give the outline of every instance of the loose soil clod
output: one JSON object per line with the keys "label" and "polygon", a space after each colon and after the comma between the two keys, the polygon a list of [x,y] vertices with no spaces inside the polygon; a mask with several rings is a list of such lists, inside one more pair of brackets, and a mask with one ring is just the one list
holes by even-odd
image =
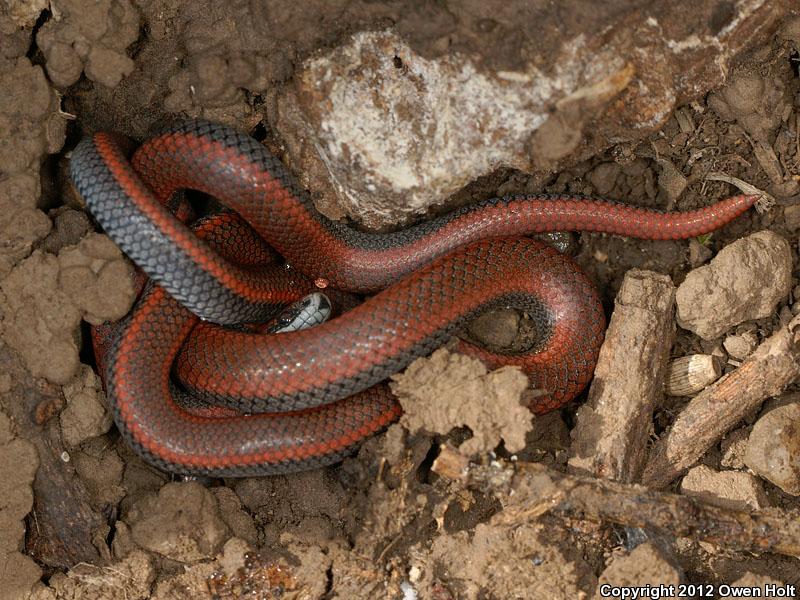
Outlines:
{"label": "loose soil clod", "polygon": [[430,358],[419,358],[403,372],[393,377],[392,389],[405,410],[401,423],[413,433],[421,429],[434,433],[446,434],[455,427],[468,426],[474,435],[461,446],[466,454],[491,451],[503,440],[508,452],[516,452],[525,447],[525,435],[530,429],[531,413],[521,402],[522,394],[528,386],[527,377],[516,367],[505,367],[489,373],[480,361],[466,356],[454,354],[443,348],[434,352]]}

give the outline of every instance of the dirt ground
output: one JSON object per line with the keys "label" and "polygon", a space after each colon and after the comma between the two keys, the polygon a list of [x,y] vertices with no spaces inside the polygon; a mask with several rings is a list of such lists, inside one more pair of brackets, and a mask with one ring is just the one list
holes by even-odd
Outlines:
{"label": "dirt ground", "polygon": [[[726,597],[724,586],[800,586],[800,377],[782,363],[761,358],[777,335],[791,334],[800,310],[800,13],[788,3],[693,2],[672,10],[640,2],[558,3],[351,1],[320,2],[129,0],[0,2],[0,530],[0,598],[434,598],[601,598],[603,586],[709,584],[713,596],[692,588],[683,597]],[[186,480],[154,469],[133,453],[113,426],[90,346],[89,327],[124,317],[134,301],[133,267],[94,222],[69,181],[69,155],[83,135],[105,129],[141,140],[164,123],[189,115],[229,123],[259,139],[294,171],[325,214],[361,228],[392,229],[485,197],[531,193],[599,196],[666,211],[696,209],[738,193],[737,180],[769,198],[713,234],[685,241],[643,241],[599,234],[555,234],[546,238],[577,261],[599,290],[611,324],[593,387],[559,410],[533,418],[522,405],[528,382],[517,368],[489,369],[457,352],[457,339],[393,378],[406,415],[339,465],[299,474],[258,478]],[[363,32],[389,32],[407,44],[395,67],[446,78],[460,57],[470,57],[475,79],[531,70],[560,82],[544,108],[532,104],[507,109],[528,119],[538,109],[552,117],[516,144],[500,148],[487,163],[485,138],[467,137],[470,153],[439,157],[448,176],[424,180],[436,188],[430,199],[402,203],[403,191],[368,160],[378,146],[351,147],[354,163],[333,148],[335,111],[307,83],[321,61],[352,60],[343,49]],[[577,509],[568,493],[521,509],[507,487],[525,481],[524,463],[544,465],[548,477],[527,482],[538,491],[574,485],[573,477],[596,479],[612,505],[650,490],[664,521],[604,509]],[[496,349],[519,350],[537,334],[528,316],[505,309],[479,318],[459,335]],[[485,469],[520,469],[514,484],[473,485],[435,465],[444,444]],[[692,454],[669,445],[686,412],[710,396],[708,443]],[[714,391],[744,369],[765,381],[763,394],[746,385],[747,406],[726,424]],[[560,66],[576,67],[556,47],[572,33],[586,42],[580,81],[570,90]],[[602,417],[608,397],[638,401],[650,394],[629,429]],[[692,355],[708,357],[711,375],[690,391],[673,360]],[[383,191],[375,198],[337,173],[355,168]],[[742,514],[756,515],[763,528],[733,531]],[[603,53],[611,47],[640,58],[617,64]],[[664,516],[678,506],[704,506],[683,519]],[[357,87],[368,64],[340,76]],[[619,433],[609,450],[597,437]],[[411,149],[417,165],[434,159]],[[678,45],[673,58],[653,59]]]}

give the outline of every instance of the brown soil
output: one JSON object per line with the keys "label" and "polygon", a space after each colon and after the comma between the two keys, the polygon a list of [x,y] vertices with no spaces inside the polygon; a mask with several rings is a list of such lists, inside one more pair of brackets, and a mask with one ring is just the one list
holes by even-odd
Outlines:
{"label": "brown soil", "polygon": [[[470,598],[590,597],[601,583],[639,585],[682,582],[732,584],[743,576],[797,585],[800,559],[772,554],[750,555],[683,538],[546,513],[518,528],[489,523],[504,508],[492,493],[457,488],[430,470],[440,444],[447,442],[480,459],[497,456],[539,462],[566,472],[575,413],[586,394],[561,410],[532,420],[520,405],[526,378],[511,368],[488,373],[482,365],[443,350],[414,365],[393,383],[408,415],[340,465],[301,474],[236,480],[179,481],[145,464],[125,444],[111,423],[88,343],[88,325],[121,318],[134,300],[130,264],[87,216],[68,178],[69,153],[83,134],[106,128],[142,140],[156,125],[185,114],[227,122],[253,134],[292,165],[304,164],[299,140],[282,138],[278,105],[284,106],[304,60],[344,44],[354,31],[393,29],[420,55],[431,61],[454,52],[475,55],[482,68],[508,72],[534,62],[547,71],[553,47],[564,31],[592,30],[594,2],[543,3],[515,13],[502,2],[440,3],[349,1],[321,2],[184,2],[180,0],[100,0],[87,10],[80,1],[8,2],[0,7],[0,481],[1,560],[0,598]],[[790,216],[800,197],[800,17],[787,8],[767,31],[757,32],[720,81],[702,79],[702,71],[676,95],[682,104],[652,130],[631,134],[623,118],[613,129],[617,105],[590,106],[605,119],[602,128],[588,132],[556,161],[528,173],[501,167],[465,187],[432,213],[494,195],[544,192],[612,197],[637,206],[686,211],[738,192],[728,184],[705,177],[721,171],[771,194],[778,202],[769,212],[751,212],[704,239],[680,242],[646,242],[594,234],[569,234],[554,241],[574,257],[599,289],[609,314],[626,272],[635,267],[669,275],[676,285],[730,242],[768,228],[790,242],[793,292],[773,306],[770,315],[727,330],[761,341],[800,310],[798,242],[800,219]],[[754,413],[699,461],[683,491],[722,505],[800,512],[800,500],[769,480],[746,471],[743,441],[761,413],[780,406],[780,399]],[[472,324],[462,336],[512,351],[529,345],[536,332],[527,316],[501,311]],[[708,11],[698,23],[698,36],[715,35],[728,23],[734,2],[696,2]],[[721,350],[723,336],[710,341],[678,328],[671,356]],[[666,397],[653,414],[653,437],[666,431],[687,399]],[[664,39],[684,39],[687,15],[657,9]],[[633,23],[649,3],[610,2],[602,18]],[[343,208],[326,196],[320,206],[329,214],[351,214]],[[719,470],[738,474],[715,479]],[[409,217],[398,209],[396,223]]]}

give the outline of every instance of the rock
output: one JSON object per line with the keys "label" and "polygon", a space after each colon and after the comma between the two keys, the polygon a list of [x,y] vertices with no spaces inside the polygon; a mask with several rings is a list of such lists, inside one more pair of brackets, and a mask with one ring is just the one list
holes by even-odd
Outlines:
{"label": "rock", "polygon": [[769,411],[756,422],[748,439],[744,460],[747,466],[760,476],[776,485],[789,494],[800,496],[800,401],[796,400],[791,403],[780,406]]}
{"label": "rock", "polygon": [[728,244],[709,264],[691,271],[676,292],[677,318],[679,325],[708,340],[717,338],[732,327],[745,321],[765,318],[771,315],[779,301],[787,296],[791,288],[792,257],[789,244],[783,237],[770,231],[762,231]]}
{"label": "rock", "polygon": [[681,492],[688,496],[693,496],[705,502],[727,509],[743,511],[760,510],[769,505],[759,481],[748,473],[733,471],[726,471],[720,472],[702,464],[690,469],[681,482]]}
{"label": "rock", "polygon": [[168,483],[156,494],[147,495],[134,505],[126,519],[131,528],[132,539],[141,547],[180,562],[189,563],[214,557],[230,535],[230,531],[220,516],[216,499],[212,493],[197,482],[191,481],[182,483]]}
{"label": "rock", "polygon": [[[298,74],[298,99],[304,109],[323,160],[348,214],[363,216],[367,224],[377,225],[422,212],[433,203],[440,201],[479,176],[505,165],[531,169],[532,152],[548,163],[571,153],[582,137],[578,118],[562,121],[557,114],[549,118],[543,108],[554,93],[554,85],[566,85],[569,94],[586,94],[586,100],[602,106],[627,86],[633,71],[622,61],[604,57],[593,84],[580,91],[574,76],[560,66],[551,76],[533,69],[529,72],[495,73],[484,70],[470,58],[454,55],[431,61],[413,51],[407,42],[391,31],[357,33],[350,42],[324,56],[311,59]],[[528,147],[532,135],[540,129],[549,131],[544,138]]]}
{"label": "rock", "polygon": [[723,346],[728,354],[735,359],[743,360],[753,352],[758,344],[758,338],[755,332],[747,331],[740,334],[731,335],[727,336],[723,342]]}
{"label": "rock", "polygon": [[745,466],[744,457],[747,446],[747,442],[750,432],[750,427],[744,427],[733,431],[724,438],[721,443],[722,456],[720,460],[721,466],[730,469],[743,469]]}
{"label": "rock", "polygon": [[520,315],[516,310],[507,309],[488,312],[471,321],[468,326],[469,332],[480,342],[498,348],[509,348],[515,340],[519,329]]}
{"label": "rock", "polygon": [[[440,16],[448,20],[435,44],[420,43],[420,23],[409,30],[403,14],[388,16],[397,26],[391,30],[360,32],[326,54],[310,56],[296,71],[295,86],[277,99],[278,117],[273,124],[286,142],[292,168],[303,176],[303,184],[322,196],[322,209],[330,216],[350,215],[372,228],[406,222],[478,178],[505,166],[541,174],[595,154],[613,139],[637,140],[664,124],[677,104],[724,83],[725,66],[759,31],[758,38],[787,10],[782,5],[736,5],[723,19],[728,25],[699,35],[687,22],[709,23],[719,18],[708,4],[693,6],[689,20],[599,4],[589,18],[565,21],[522,0],[512,0],[496,11],[479,4],[445,15],[430,7],[423,28]],[[493,24],[491,36],[476,36],[473,32],[487,22]],[[681,181],[676,177],[667,185],[674,195]]]}
{"label": "rock", "polygon": [[800,227],[800,203],[783,207],[785,224],[787,228],[792,231],[797,231]]}
{"label": "rock", "polygon": [[[637,546],[629,555],[616,557],[599,577],[596,598],[603,598],[608,597],[601,594],[602,586],[606,585],[616,587],[636,587],[650,585],[655,589],[660,585],[673,586],[677,587],[683,579],[681,570],[665,557],[664,553],[655,545],[649,542]],[[674,596],[660,596],[664,598],[678,598],[677,592]]]}

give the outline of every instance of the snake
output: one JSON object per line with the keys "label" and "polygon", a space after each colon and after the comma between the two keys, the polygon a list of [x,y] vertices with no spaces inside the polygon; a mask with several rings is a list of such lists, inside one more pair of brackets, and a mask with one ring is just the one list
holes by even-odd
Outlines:
{"label": "snake", "polygon": [[[471,319],[493,308],[512,307],[528,315],[538,338],[526,351],[514,354],[486,349],[457,337],[456,350],[476,357],[492,368],[506,363],[523,368],[536,392],[528,407],[537,415],[559,407],[577,397],[591,380],[605,332],[605,313],[595,286],[574,260],[531,235],[551,231],[589,231],[653,240],[680,240],[711,232],[747,211],[758,198],[741,194],[689,212],[663,212],[585,196],[511,195],[483,200],[390,233],[363,231],[318,212],[311,196],[275,155],[256,139],[232,127],[202,120],[187,120],[170,126],[143,142],[129,157],[127,141],[113,133],[99,131],[84,137],[70,154],[71,181],[100,227],[150,280],[131,313],[117,328],[103,361],[102,375],[112,415],[123,438],[145,460],[163,470],[188,475],[232,477],[289,473],[334,464],[355,451],[363,441],[399,419],[403,410],[385,381],[414,361],[446,343]],[[299,331],[264,333],[247,326],[273,317],[277,308],[321,289],[336,303],[355,294],[366,299],[328,321]],[[168,201],[185,188],[212,196],[225,209],[193,226],[174,216]]]}

